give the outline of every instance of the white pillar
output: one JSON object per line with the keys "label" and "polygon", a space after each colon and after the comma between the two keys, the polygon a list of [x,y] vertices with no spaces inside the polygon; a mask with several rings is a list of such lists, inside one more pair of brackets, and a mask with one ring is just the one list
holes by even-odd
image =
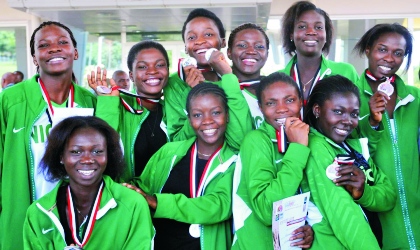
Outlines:
{"label": "white pillar", "polygon": [[98,53],[97,64],[99,65],[96,65],[102,67],[102,45],[104,37],[100,36],[98,39]]}

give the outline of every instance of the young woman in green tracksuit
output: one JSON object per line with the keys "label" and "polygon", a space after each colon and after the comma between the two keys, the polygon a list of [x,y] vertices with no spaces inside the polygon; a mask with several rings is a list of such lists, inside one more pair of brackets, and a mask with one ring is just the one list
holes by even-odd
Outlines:
{"label": "young woman in green tracksuit", "polygon": [[[298,87],[292,78],[283,73],[276,72],[262,79],[257,89],[257,95],[261,110],[264,115],[264,121],[258,129],[251,132],[246,136],[240,150],[240,158],[237,163],[234,176],[233,205],[233,212],[235,231],[232,249],[273,249],[272,222],[273,202],[295,195],[303,176],[303,171],[306,166],[310,150],[307,146],[308,140],[309,126],[299,120],[302,98]],[[309,248],[313,240],[313,230],[307,225],[296,230],[291,238],[296,239],[305,238],[292,244],[299,247]],[[283,142],[286,136],[289,144],[286,152]]]}
{"label": "young woman in green tracksuit", "polygon": [[7,89],[0,94],[0,126],[2,135],[0,141],[1,202],[0,227],[0,249],[23,249],[22,229],[26,211],[30,204],[52,190],[58,182],[49,182],[40,170],[40,162],[45,151],[46,141],[54,120],[54,114],[64,115],[83,113],[93,115],[93,109],[96,105],[96,98],[85,89],[72,82],[73,61],[78,59],[77,43],[70,29],[58,22],[44,22],[33,32],[30,42],[31,54],[39,74],[21,83]]}
{"label": "young woman in green tracksuit", "polygon": [[[226,60],[224,56],[219,50],[226,46],[225,37],[225,31],[221,20],[213,13],[205,9],[194,9],[188,16],[184,24],[182,31],[182,37],[185,43],[185,47],[186,53],[197,61],[197,66],[193,65],[182,67],[182,61],[180,61],[178,71],[170,76],[168,83],[164,90],[165,100],[166,103],[165,108],[167,116],[168,125],[168,133],[171,141],[179,141],[188,139],[194,136],[194,132],[189,123],[185,105],[189,91],[196,85],[206,81],[210,81],[224,89],[228,98],[229,105],[229,109],[243,109],[247,104],[245,99],[238,84],[238,78],[232,73],[232,69]],[[250,112],[229,112],[232,114],[230,118],[231,122],[237,126],[229,126],[226,132],[226,138],[230,145],[238,150],[245,134],[252,130],[252,121],[248,124],[239,122],[242,120],[249,120]],[[205,54],[210,49],[216,49],[207,60]]]}
{"label": "young woman in green tracksuit", "polygon": [[328,54],[332,42],[333,32],[333,28],[331,20],[326,12],[321,9],[316,7],[313,3],[306,1],[301,1],[295,3],[288,9],[283,17],[282,24],[282,35],[283,47],[286,53],[293,57],[283,70],[279,70],[293,77],[298,84],[303,94],[304,105],[312,90],[318,81],[326,77],[339,74],[349,78],[352,82],[356,82],[359,78],[355,69],[351,64],[335,62],[325,59],[323,53]]}
{"label": "young woman in green tracksuit", "polygon": [[[231,126],[230,113],[228,113],[227,98],[223,90],[213,83],[203,83],[193,87],[188,96],[187,102],[188,118],[196,136],[185,141],[173,142],[164,145],[151,159],[142,175],[137,182],[137,191],[143,194],[148,202],[153,214],[153,222],[156,230],[155,249],[230,249],[231,245],[232,231],[230,220],[232,214],[231,210],[232,198],[232,183],[234,166],[237,156],[225,137],[225,132],[228,126]],[[129,184],[129,188],[135,188]]]}
{"label": "young woman in green tracksuit", "polygon": [[377,168],[369,154],[367,138],[355,139],[350,139],[349,135],[358,126],[360,105],[359,90],[350,80],[342,76],[336,75],[324,79],[317,84],[310,95],[305,111],[304,120],[312,127],[309,136],[309,147],[311,151],[301,186],[304,192],[311,191],[311,199],[323,215],[321,221],[313,225],[315,238],[311,249],[380,249],[378,242],[372,231],[362,208],[374,212],[385,212],[393,209],[396,199],[396,193],[389,180],[379,167]]}
{"label": "young woman in green tracksuit", "polygon": [[256,129],[261,125],[264,119],[262,112],[259,108],[256,96],[256,91],[262,77],[261,74],[261,69],[265,64],[268,56],[269,44],[269,40],[264,30],[258,25],[251,23],[245,23],[235,28],[231,33],[229,37],[227,54],[228,58],[232,60],[232,72],[235,74],[239,81],[238,83],[247,102],[253,121],[253,128]]}
{"label": "young woman in green tracksuit", "polygon": [[164,105],[162,98],[162,90],[167,84],[169,72],[169,62],[167,52],[161,44],[151,41],[144,41],[136,44],[130,49],[127,62],[129,70],[130,79],[134,82],[134,94],[117,87],[115,82],[110,78],[110,82],[113,90],[110,94],[104,94],[99,92],[97,86],[107,86],[106,79],[106,69],[102,75],[99,67],[96,78],[94,72],[87,78],[90,85],[98,94],[98,102],[96,115],[106,121],[115,129],[120,133],[124,149],[124,157],[127,167],[126,171],[121,181],[129,182],[136,176],[140,176],[150,158],[169,140],[166,129],[166,119]]}
{"label": "young woman in green tracksuit", "polygon": [[78,249],[151,249],[154,232],[147,203],[143,197],[135,192],[127,189],[113,181],[124,171],[122,151],[120,146],[118,133],[104,121],[95,117],[73,117],[64,120],[52,130],[43,160],[43,169],[51,179],[60,180],[54,190],[35,202],[29,207],[24,225],[24,249],[40,249],[49,250],[62,249],[68,246],[74,246]]}
{"label": "young woman in green tracksuit", "polygon": [[[361,119],[356,134],[360,136],[370,138],[379,136],[373,160],[378,167],[387,175],[397,193],[397,202],[395,207],[390,211],[378,214],[382,225],[383,235],[383,249],[415,249],[420,247],[420,209],[420,184],[419,151],[418,141],[419,137],[420,119],[419,111],[420,105],[420,90],[415,87],[405,85],[403,81],[396,73],[401,66],[405,56],[407,60],[407,69],[410,65],[412,50],[412,36],[406,28],[398,24],[378,24],[369,30],[359,41],[355,48],[361,55],[366,55],[370,65],[356,84],[359,88],[361,99],[360,115]],[[394,91],[388,95],[380,90],[379,86],[388,79]],[[379,126],[380,131],[372,129]]]}

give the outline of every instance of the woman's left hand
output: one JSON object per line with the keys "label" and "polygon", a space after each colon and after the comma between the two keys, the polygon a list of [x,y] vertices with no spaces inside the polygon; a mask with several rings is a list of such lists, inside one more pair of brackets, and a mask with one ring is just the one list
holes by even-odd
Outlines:
{"label": "woman's left hand", "polygon": [[343,186],[351,195],[356,200],[361,198],[363,194],[365,185],[365,180],[366,178],[364,172],[359,168],[353,165],[343,165],[341,166],[336,168],[337,172],[337,175],[342,176],[332,181],[338,186]]}
{"label": "woman's left hand", "polygon": [[298,239],[303,239],[297,242],[291,243],[291,246],[296,246],[300,248],[310,248],[313,242],[314,238],[314,232],[311,226],[309,225],[305,225],[293,231],[292,234],[293,236],[288,239],[291,241]]}
{"label": "woman's left hand", "polygon": [[[104,94],[100,92],[96,89],[100,86],[108,88],[107,80],[106,76],[107,74],[107,70],[103,68],[103,74],[101,74],[101,69],[98,65],[96,75],[96,79],[95,77],[95,73],[93,70],[90,75],[88,73],[87,78],[87,80],[90,87],[95,90],[96,94],[99,95],[118,96],[119,96],[119,91],[117,90],[112,90],[110,94]],[[108,81],[110,81],[111,88],[117,86],[117,85],[113,79],[112,78]]]}
{"label": "woman's left hand", "polygon": [[122,185],[139,193],[144,196],[148,204],[152,209],[156,210],[157,206],[157,201],[156,197],[152,196],[149,195],[145,193],[139,188],[137,188],[137,187],[127,183],[122,183]]}

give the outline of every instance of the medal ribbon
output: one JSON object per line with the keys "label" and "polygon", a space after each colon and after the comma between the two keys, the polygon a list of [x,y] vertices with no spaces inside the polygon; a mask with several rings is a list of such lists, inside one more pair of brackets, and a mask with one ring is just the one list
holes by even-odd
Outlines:
{"label": "medal ribbon", "polygon": [[86,230],[82,242],[79,241],[79,239],[77,231],[78,231],[76,221],[77,212],[74,211],[76,210],[74,206],[73,201],[71,194],[70,186],[68,186],[67,197],[68,195],[68,207],[70,219],[69,218],[70,223],[70,227],[74,241],[78,246],[82,247],[86,244],[90,237],[96,220],[96,216],[98,211],[101,198],[103,189],[103,182],[102,182],[98,191],[98,193],[93,206],[92,211],[90,215]]}
{"label": "medal ribbon", "polygon": [[390,83],[393,83],[395,80],[395,73],[393,76],[389,77],[382,77],[381,79],[377,79],[377,78],[373,76],[369,70],[366,70],[366,75],[365,73],[366,77],[367,77],[371,80],[375,82],[381,82],[385,80],[389,80]]}
{"label": "medal ribbon", "polygon": [[[112,90],[117,90],[121,93],[123,93],[129,96],[136,97],[136,100],[138,104],[142,107],[142,103],[141,102],[142,100],[149,103],[158,103],[159,101],[159,99],[155,99],[143,97],[133,93],[118,86],[114,86],[113,88],[112,86]],[[143,108],[139,109],[135,109],[128,104],[121,96],[120,99],[122,102],[125,108],[125,109],[134,114],[138,114],[139,115],[143,113]]]}
{"label": "medal ribbon", "polygon": [[248,87],[252,85],[260,83],[260,79],[253,79],[255,80],[251,80],[243,81],[239,80],[241,90],[245,89],[244,88],[244,87]]}
{"label": "medal ribbon", "polygon": [[190,170],[190,192],[191,198],[193,198],[200,197],[202,194],[205,181],[209,173],[210,169],[211,166],[214,160],[218,156],[223,145],[220,146],[211,156],[207,162],[207,163],[205,167],[199,183],[198,189],[196,189],[196,169],[197,147],[195,142],[194,144],[191,151]]}
{"label": "medal ribbon", "polygon": [[287,138],[285,132],[285,127],[284,125],[280,125],[279,130],[276,130],[276,135],[278,147],[279,152],[283,154],[286,152],[287,148]]}
{"label": "medal ribbon", "polygon": [[[41,79],[42,78],[38,78],[38,82],[40,86],[41,91],[44,101],[48,104],[47,109],[47,114],[50,122],[52,125],[52,118],[54,114],[54,110],[49,96],[47,91]],[[69,108],[73,108],[74,106],[74,87],[72,83],[71,85],[68,100],[66,105],[68,109]]]}

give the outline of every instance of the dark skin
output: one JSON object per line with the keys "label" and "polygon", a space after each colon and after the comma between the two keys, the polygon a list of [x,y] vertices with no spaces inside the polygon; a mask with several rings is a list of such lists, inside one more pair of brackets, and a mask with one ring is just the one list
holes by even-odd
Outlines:
{"label": "dark skin", "polygon": [[[70,89],[72,83],[73,61],[78,59],[78,54],[77,50],[73,45],[69,33],[62,28],[54,25],[48,25],[37,32],[35,36],[35,54],[32,55],[34,64],[39,68],[39,74],[51,100],[52,101],[58,104],[62,104],[67,100]],[[60,61],[53,61],[52,58],[59,58],[64,58]]]}
{"label": "dark skin", "polygon": [[[378,79],[386,77],[390,77],[396,73],[403,63],[406,47],[406,42],[403,36],[397,33],[384,33],[375,40],[371,47],[368,47],[365,52],[369,62],[369,71]],[[393,84],[394,88],[394,93],[389,97],[384,94],[378,94],[377,90],[380,83],[384,82],[386,80],[375,82],[368,78],[368,82],[374,94],[368,103],[377,108],[371,111],[372,116],[369,121],[372,126],[377,126],[383,117],[378,113],[379,109],[385,103],[386,110],[390,118],[393,119],[393,114],[396,104],[398,96],[397,89],[394,82]]]}

